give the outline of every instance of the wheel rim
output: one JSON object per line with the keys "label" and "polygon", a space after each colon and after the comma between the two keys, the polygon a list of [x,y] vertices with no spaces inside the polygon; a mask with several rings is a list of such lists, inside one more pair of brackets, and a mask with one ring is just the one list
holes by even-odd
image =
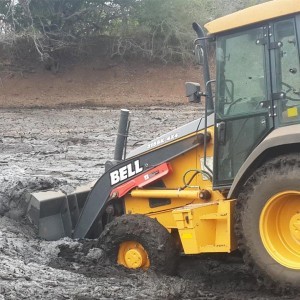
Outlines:
{"label": "wheel rim", "polygon": [[150,266],[150,261],[147,252],[140,243],[133,241],[127,241],[120,244],[118,255],[118,261],[117,259],[118,264],[120,264],[128,268],[133,269],[141,268],[145,270],[149,268]]}
{"label": "wheel rim", "polygon": [[280,264],[288,268],[293,269],[300,270],[300,192],[294,191],[287,191],[282,193],[278,193],[268,200],[261,213],[260,218],[260,235],[265,248],[272,258]]}

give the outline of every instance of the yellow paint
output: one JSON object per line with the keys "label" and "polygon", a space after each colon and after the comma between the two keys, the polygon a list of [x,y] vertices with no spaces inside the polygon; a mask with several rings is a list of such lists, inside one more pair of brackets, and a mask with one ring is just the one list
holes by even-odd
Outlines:
{"label": "yellow paint", "polygon": [[291,269],[300,270],[300,192],[296,191],[285,191],[287,192],[278,193],[268,200],[261,213],[259,226],[261,239],[265,248],[271,257],[280,264]]}
{"label": "yellow paint", "polygon": [[[204,180],[201,174],[198,174],[191,183],[192,186],[197,186],[197,188],[186,188],[183,192],[187,191],[190,194],[194,193],[195,197],[190,196],[185,198],[177,198],[179,197],[170,198],[171,204],[166,205],[153,208],[149,207],[149,198],[137,197],[137,193],[141,192],[142,193],[153,193],[153,189],[158,190],[153,187],[150,189],[144,189],[130,191],[134,197],[129,194],[125,196],[125,208],[127,214],[144,214],[156,219],[165,227],[169,230],[176,228],[175,222],[172,216],[172,210],[192,203],[204,203],[204,201],[198,197],[200,189],[206,189],[210,191],[212,196],[210,201],[218,201],[224,198],[222,194],[218,191],[212,191],[212,182],[208,180]],[[172,168],[172,172],[164,177],[162,179],[166,188],[161,190],[162,194],[169,192],[165,191],[172,189],[177,190],[183,186],[183,175],[187,170],[194,169],[201,169],[200,159],[204,157],[203,146],[200,146],[169,161]],[[214,137],[213,126],[209,130],[212,137],[207,146],[207,154],[209,157],[213,157],[213,143]],[[204,131],[202,131],[192,134],[195,135]],[[193,174],[188,174],[187,179],[192,175]],[[188,138],[192,135],[185,137]]]}
{"label": "yellow paint", "polygon": [[300,12],[300,0],[276,0],[253,6],[248,8],[223,17],[217,19],[206,24],[205,27],[208,31],[209,34],[213,34],[229,30],[248,25],[265,21],[287,15],[294,14]]}
{"label": "yellow paint", "polygon": [[192,199],[199,199],[200,197],[200,190],[178,190],[180,189],[175,190],[163,189],[165,190],[145,189],[136,189],[131,192],[131,197],[138,198],[171,198]]}
{"label": "yellow paint", "polygon": [[192,239],[193,237],[192,233],[182,233],[181,235],[181,239]]}
{"label": "yellow paint", "polygon": [[[236,249],[236,245],[233,233],[233,209],[234,211],[235,200],[228,201],[223,201],[212,203],[188,205],[184,207],[176,209],[172,212],[178,228],[179,234],[184,251],[185,254],[196,254],[210,252],[230,252]],[[186,236],[191,236],[191,239],[187,239]]]}
{"label": "yellow paint", "polygon": [[[160,188],[153,186],[150,188],[132,190],[130,194],[126,195],[124,201],[126,212],[128,214],[143,214],[156,219],[170,232],[178,230],[180,239],[185,253],[190,254],[209,252],[229,252],[236,249],[234,237],[232,233],[232,214],[234,205],[234,201],[224,201],[224,197],[221,192],[212,190],[212,182],[200,174],[196,175],[189,187],[179,191],[183,184],[183,176],[186,171],[194,169],[201,169],[201,162],[204,156],[203,146],[200,146],[169,161],[171,165],[172,169],[171,173],[162,178],[165,188]],[[148,201],[152,198],[170,199],[171,203],[157,207],[151,208]],[[214,135],[212,126],[209,130],[211,134],[211,140],[207,146],[207,157],[213,157]],[[201,199],[199,195],[202,189],[208,190],[211,194],[209,201]],[[187,175],[187,181],[193,173]],[[192,221],[188,224],[186,218]]]}
{"label": "yellow paint", "polygon": [[297,117],[298,115],[298,108],[296,107],[292,107],[287,109],[287,114],[289,118],[293,117]]}
{"label": "yellow paint", "polygon": [[145,270],[149,268],[150,266],[150,261],[148,255],[146,251],[140,243],[133,241],[127,241],[122,243],[119,247],[118,258],[117,262],[122,265],[128,268],[133,269],[141,268]]}
{"label": "yellow paint", "polygon": [[298,243],[300,243],[300,213],[296,213],[291,219],[290,221],[289,228],[292,236],[294,240]]}

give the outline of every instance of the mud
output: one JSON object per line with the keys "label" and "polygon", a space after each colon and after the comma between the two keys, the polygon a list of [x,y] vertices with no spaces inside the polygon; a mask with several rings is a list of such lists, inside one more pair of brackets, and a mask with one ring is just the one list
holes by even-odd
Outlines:
{"label": "mud", "polygon": [[[104,108],[76,109],[48,110],[44,109],[26,110],[2,110],[0,122],[1,129],[0,152],[0,299],[159,299],[298,299],[296,295],[277,295],[260,287],[244,265],[238,252],[233,255],[208,255],[196,257],[182,257],[179,263],[177,276],[172,277],[154,273],[132,272],[120,267],[109,265],[103,251],[93,247],[93,241],[75,241],[64,239],[54,242],[42,241],[36,237],[36,232],[24,217],[26,206],[26,192],[59,187],[66,191],[70,191],[76,186],[97,179],[103,171],[105,161],[112,158],[119,110]],[[131,129],[128,145],[128,150],[198,117],[201,113],[196,106],[177,106],[175,107],[152,107],[148,109],[133,109],[131,115]]]}

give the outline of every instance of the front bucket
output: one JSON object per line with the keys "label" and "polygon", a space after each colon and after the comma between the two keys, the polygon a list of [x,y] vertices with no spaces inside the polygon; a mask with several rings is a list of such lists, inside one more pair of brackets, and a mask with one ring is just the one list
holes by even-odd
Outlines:
{"label": "front bucket", "polygon": [[28,195],[28,203],[27,216],[28,218],[38,230],[39,237],[48,240],[57,240],[63,237],[72,237],[72,234],[88,195],[94,185],[94,182],[86,185],[78,187],[73,193],[67,195],[60,191],[44,191],[32,193]]}

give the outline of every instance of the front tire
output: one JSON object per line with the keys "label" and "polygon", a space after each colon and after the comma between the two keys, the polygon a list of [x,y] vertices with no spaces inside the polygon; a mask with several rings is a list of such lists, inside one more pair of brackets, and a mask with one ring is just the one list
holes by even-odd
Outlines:
{"label": "front tire", "polygon": [[156,220],[143,215],[134,214],[130,215],[125,215],[116,218],[106,226],[99,239],[98,246],[104,248],[110,261],[124,266],[130,269],[141,269],[146,270],[150,269],[170,275],[174,274],[177,266],[177,261],[179,256],[175,241],[170,233]]}
{"label": "front tire", "polygon": [[262,284],[270,288],[281,291],[291,288],[295,290],[299,290],[300,282],[300,156],[297,154],[290,154],[275,158],[267,162],[254,172],[248,180],[238,198],[236,212],[236,234],[238,241],[238,245],[243,254],[245,261]]}

